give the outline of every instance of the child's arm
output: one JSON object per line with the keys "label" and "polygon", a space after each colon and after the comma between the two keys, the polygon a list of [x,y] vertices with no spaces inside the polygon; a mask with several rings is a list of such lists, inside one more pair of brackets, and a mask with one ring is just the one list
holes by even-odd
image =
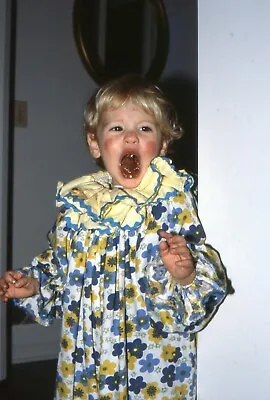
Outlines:
{"label": "child's arm", "polygon": [[[79,217],[79,213],[75,213],[71,210],[64,209],[59,212],[56,222],[48,235],[49,246],[48,249],[33,259],[30,265],[21,268],[16,272],[20,274],[21,280],[16,284],[24,286],[16,289],[25,290],[24,282],[35,282],[35,290],[33,287],[33,294],[29,297],[24,296],[18,297],[14,297],[14,304],[22,309],[32,318],[37,322],[45,326],[52,324],[55,318],[62,318],[63,312],[63,297],[67,273],[68,273],[68,252],[70,248],[70,244],[74,231],[70,228],[71,214],[73,213],[72,221],[74,226]],[[8,291],[12,290],[10,282]]]}
{"label": "child's arm", "polygon": [[169,332],[197,332],[203,329],[215,313],[227,294],[227,279],[226,272],[218,253],[207,243],[205,234],[197,213],[197,205],[191,193],[188,191],[179,196],[180,201],[175,203],[174,210],[180,211],[175,221],[175,225],[171,227],[171,233],[160,231],[159,233],[162,239],[160,243],[160,265],[148,265],[149,295],[147,295],[148,306],[151,313],[151,318],[156,322],[162,321],[165,330]]}
{"label": "child's arm", "polygon": [[25,275],[20,272],[16,271],[7,271],[0,280],[0,297],[2,301],[6,302],[12,298],[27,298],[32,296],[38,293],[39,288],[39,284],[38,279]]}
{"label": "child's arm", "polygon": [[159,247],[161,258],[165,266],[172,276],[172,277],[176,279],[178,283],[185,286],[191,284],[195,277],[195,263],[189,249],[188,249],[186,240],[182,236],[178,235],[174,235],[170,233],[164,231],[160,231],[159,234],[161,238],[166,239],[161,242]]}

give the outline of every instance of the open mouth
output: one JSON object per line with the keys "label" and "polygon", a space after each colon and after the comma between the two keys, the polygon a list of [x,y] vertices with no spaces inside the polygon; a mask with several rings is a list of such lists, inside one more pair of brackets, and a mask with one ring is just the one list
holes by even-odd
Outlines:
{"label": "open mouth", "polygon": [[140,160],[138,156],[138,155],[131,153],[127,153],[121,158],[120,165],[120,171],[123,177],[127,179],[131,179],[136,178],[139,176],[140,172]]}

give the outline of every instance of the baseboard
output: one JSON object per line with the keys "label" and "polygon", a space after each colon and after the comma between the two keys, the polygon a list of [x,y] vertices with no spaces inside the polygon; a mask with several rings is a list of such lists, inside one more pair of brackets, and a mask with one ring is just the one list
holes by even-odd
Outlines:
{"label": "baseboard", "polygon": [[14,364],[44,360],[48,360],[57,358],[59,350],[60,338],[61,321],[57,320],[52,326],[46,327],[36,324],[29,324],[13,325],[12,330],[12,363]]}

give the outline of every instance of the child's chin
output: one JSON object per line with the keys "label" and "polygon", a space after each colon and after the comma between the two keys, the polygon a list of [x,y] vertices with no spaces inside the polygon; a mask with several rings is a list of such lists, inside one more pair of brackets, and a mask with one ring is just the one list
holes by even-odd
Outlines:
{"label": "child's chin", "polygon": [[140,183],[141,181],[141,177],[136,177],[138,178],[122,178],[121,181],[120,185],[127,189],[133,189],[137,187]]}

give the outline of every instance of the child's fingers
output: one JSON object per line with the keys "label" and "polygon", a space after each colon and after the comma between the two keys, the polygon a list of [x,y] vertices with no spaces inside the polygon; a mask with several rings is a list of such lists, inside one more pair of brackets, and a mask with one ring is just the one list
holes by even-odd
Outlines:
{"label": "child's fingers", "polygon": [[8,284],[5,279],[1,278],[0,281],[0,291],[2,290],[6,290],[8,288]]}
{"label": "child's fingers", "polygon": [[24,276],[25,276],[24,274],[18,271],[10,271],[11,275],[13,279],[13,283],[14,283],[20,279]]}
{"label": "child's fingers", "polygon": [[2,288],[4,289],[0,289],[0,297],[5,296],[7,291],[7,288]]}
{"label": "child's fingers", "polygon": [[23,274],[17,271],[7,271],[4,275],[2,279],[8,284],[14,284],[16,281],[18,278],[19,280],[22,275]]}
{"label": "child's fingers", "polygon": [[4,279],[7,285],[14,284],[14,285],[16,288],[20,288],[24,286],[28,283],[30,283],[32,278],[27,276],[22,273],[18,271],[9,271],[4,275]]}
{"label": "child's fingers", "polygon": [[175,255],[179,256],[180,260],[182,260],[189,259],[189,260],[193,259],[193,258],[188,248],[183,246],[179,246],[175,248],[170,248],[170,252]]}
{"label": "child's fingers", "polygon": [[187,258],[183,259],[181,258],[180,260],[176,261],[176,266],[179,267],[183,268],[184,269],[194,269],[194,263],[192,258]]}
{"label": "child's fingers", "polygon": [[159,244],[159,246],[160,250],[164,250],[168,249],[168,245],[167,241],[161,241]]}
{"label": "child's fingers", "polygon": [[188,258],[191,259],[192,257],[189,249],[186,244],[185,239],[184,241],[180,240],[176,240],[172,242],[170,241],[169,240],[168,244],[170,251],[172,254],[177,255],[182,259]]}
{"label": "child's fingers", "polygon": [[171,248],[173,248],[182,247],[187,248],[187,243],[184,237],[183,237],[179,235],[172,235],[168,240],[168,242]]}
{"label": "child's fingers", "polygon": [[167,241],[162,241],[159,243],[159,247],[160,255],[162,256],[168,252],[169,251],[169,247]]}
{"label": "child's fingers", "polygon": [[171,249],[172,248],[176,248],[179,246],[187,246],[187,243],[184,237],[180,235],[169,233],[165,231],[161,230],[159,232],[159,236],[167,241]]}
{"label": "child's fingers", "polygon": [[188,249],[186,241],[182,236],[170,234],[164,231],[160,231],[160,238],[165,239],[160,242],[160,251],[170,251],[171,254],[177,255],[180,257],[191,257],[189,249]]}
{"label": "child's fingers", "polygon": [[0,296],[3,301],[3,297],[7,296],[6,295],[6,293],[8,288],[6,287],[2,287],[0,290]]}
{"label": "child's fingers", "polygon": [[15,281],[14,277],[12,275],[11,271],[7,271],[0,280],[0,299],[5,302],[7,302],[9,298],[8,296],[8,292],[10,285],[12,285]]}
{"label": "child's fingers", "polygon": [[26,287],[30,285],[32,281],[32,278],[26,275],[22,274],[21,274],[20,278],[15,282],[14,287],[19,288]]}
{"label": "child's fingers", "polygon": [[1,301],[6,302],[9,300],[8,296],[4,295],[2,296],[0,296]]}
{"label": "child's fingers", "polygon": [[168,241],[173,235],[172,234],[162,230],[161,229],[158,233],[161,238],[163,238]]}
{"label": "child's fingers", "polygon": [[3,278],[1,279],[0,280],[0,299],[5,302],[9,301],[8,300],[7,291],[9,286]]}

